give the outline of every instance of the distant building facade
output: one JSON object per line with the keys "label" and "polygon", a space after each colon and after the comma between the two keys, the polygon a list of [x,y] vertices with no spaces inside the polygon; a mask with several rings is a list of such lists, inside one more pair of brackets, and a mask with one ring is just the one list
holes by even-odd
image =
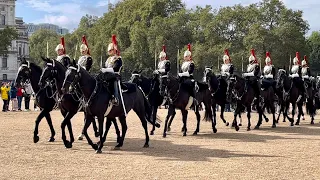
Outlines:
{"label": "distant building facade", "polygon": [[28,38],[27,27],[22,18],[18,17],[15,17],[15,0],[0,0],[0,29],[3,29],[8,26],[11,27],[15,27],[18,31],[18,35],[19,33],[18,39],[12,41],[11,44],[8,48],[8,52],[5,54],[0,54],[0,80],[14,80],[17,73],[20,60],[21,57],[29,58],[29,49]]}
{"label": "distant building facade", "polygon": [[40,29],[44,29],[51,30],[55,32],[56,32],[61,35],[65,35],[65,34],[69,33],[69,30],[65,28],[62,28],[58,26],[53,24],[46,23],[36,24],[31,23],[27,24],[27,30],[29,38],[34,32],[35,32]]}

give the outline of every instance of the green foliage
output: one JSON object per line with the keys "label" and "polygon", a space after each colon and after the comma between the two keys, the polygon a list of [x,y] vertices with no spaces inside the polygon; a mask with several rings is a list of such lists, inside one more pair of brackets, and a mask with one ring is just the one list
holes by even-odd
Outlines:
{"label": "green foliage", "polygon": [[[263,65],[266,51],[270,51],[273,62],[277,68],[289,64],[290,55],[294,56],[296,51],[307,55],[311,52],[311,59],[318,59],[320,55],[320,49],[319,34],[313,35],[307,40],[305,36],[310,27],[302,17],[302,11],[289,10],[280,0],[263,0],[258,3],[247,6],[237,5],[215,9],[210,6],[200,7],[193,9],[187,9],[181,0],[124,0],[119,2],[107,13],[99,19],[89,15],[84,16],[81,20],[77,29],[71,34],[65,35],[67,53],[73,58],[75,54],[75,47],[80,45],[82,35],[86,35],[94,62],[94,70],[98,70],[100,66],[100,58],[104,62],[107,57],[106,50],[108,45],[111,41],[111,35],[116,33],[119,46],[124,63],[124,76],[128,75],[134,69],[144,69],[146,75],[154,70],[154,58],[158,56],[164,43],[167,48],[167,54],[172,66],[172,72],[176,74],[177,58],[180,63],[188,42],[192,44],[193,59],[197,66],[198,76],[202,76],[203,66],[213,66],[217,71],[221,63],[224,49],[228,48],[232,59],[237,69],[241,71],[242,59],[246,68],[251,47],[256,49],[257,56]],[[45,42],[49,41],[55,45],[60,42],[57,35],[41,32],[37,32],[32,37],[31,56],[37,58],[45,52]],[[76,51],[76,60],[80,54],[79,50]],[[318,62],[310,60],[310,64]],[[50,48],[50,52],[54,50],[54,47]]]}
{"label": "green foliage", "polygon": [[0,40],[1,38],[0,45],[0,54],[6,54],[8,50],[8,47],[12,45],[11,44],[12,40],[17,39],[18,35],[17,31],[16,30],[12,28],[7,27],[1,30],[0,31]]}

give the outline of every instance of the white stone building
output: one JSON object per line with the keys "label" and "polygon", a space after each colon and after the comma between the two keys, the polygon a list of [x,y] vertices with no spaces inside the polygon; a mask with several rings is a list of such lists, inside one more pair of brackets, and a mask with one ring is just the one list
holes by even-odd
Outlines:
{"label": "white stone building", "polygon": [[8,48],[8,54],[0,54],[0,81],[5,80],[3,81],[10,80],[14,80],[18,69],[20,58],[23,57],[29,58],[29,54],[28,37],[27,28],[22,19],[23,18],[15,18],[15,0],[0,0],[0,30],[7,26],[17,28],[19,36],[17,40],[13,40],[11,44]]}

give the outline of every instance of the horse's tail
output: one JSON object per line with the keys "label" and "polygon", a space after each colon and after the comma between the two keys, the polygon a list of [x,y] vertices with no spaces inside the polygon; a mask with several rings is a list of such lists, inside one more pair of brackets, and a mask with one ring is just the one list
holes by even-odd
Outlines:
{"label": "horse's tail", "polygon": [[211,121],[212,121],[213,117],[212,109],[211,106],[205,104],[205,110],[204,114],[205,112],[203,120],[208,121],[206,122]]}
{"label": "horse's tail", "polygon": [[[140,88],[138,88],[142,94],[142,95],[144,99],[145,115],[146,120],[153,125],[155,123],[152,120],[152,108],[146,97],[143,92]],[[160,127],[159,120],[157,117],[155,124],[155,125],[158,129]]]}

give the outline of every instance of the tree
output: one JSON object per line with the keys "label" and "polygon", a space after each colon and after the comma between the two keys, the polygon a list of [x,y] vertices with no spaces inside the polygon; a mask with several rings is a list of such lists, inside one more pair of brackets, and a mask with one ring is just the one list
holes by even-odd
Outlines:
{"label": "tree", "polygon": [[319,73],[320,65],[320,33],[319,31],[315,31],[309,36],[307,42],[308,40],[308,45],[310,53],[310,54],[308,58],[308,62],[311,69],[313,73]]}
{"label": "tree", "polygon": [[0,40],[1,38],[0,45],[0,54],[2,54],[2,55],[7,53],[9,45],[10,47],[13,39],[14,40],[18,38],[18,34],[16,30],[12,28],[7,27],[1,30],[0,31]]}

